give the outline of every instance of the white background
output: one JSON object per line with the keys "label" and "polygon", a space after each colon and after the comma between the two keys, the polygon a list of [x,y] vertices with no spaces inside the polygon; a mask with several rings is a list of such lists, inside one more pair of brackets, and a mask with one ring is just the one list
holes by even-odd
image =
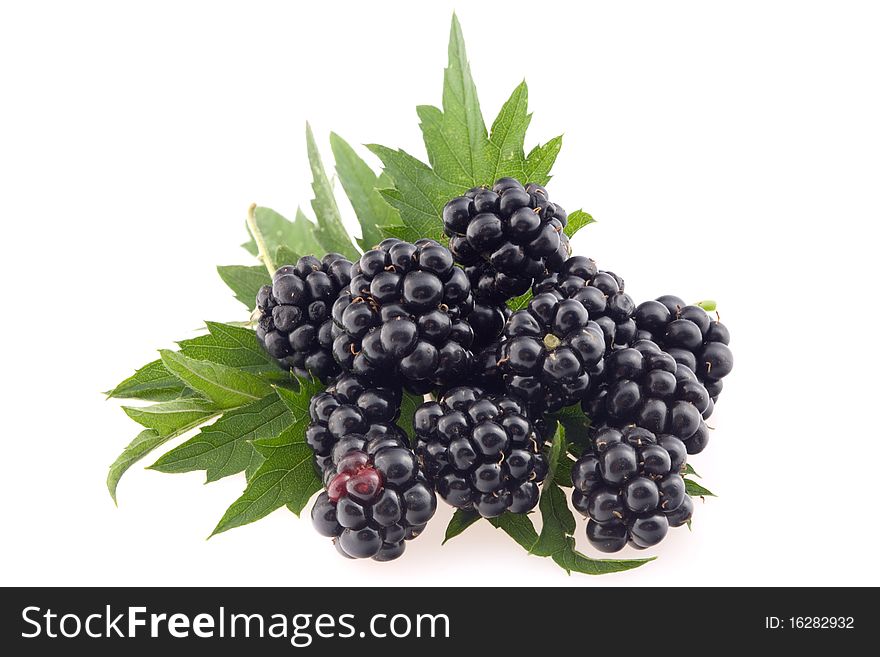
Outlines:
{"label": "white background", "polygon": [[[107,468],[138,428],[100,393],[208,320],[242,320],[247,314],[216,276],[214,265],[250,262],[243,250],[245,208],[254,200],[290,216],[311,198],[303,128],[310,119],[329,162],[328,132],[334,129],[353,143],[381,142],[423,155],[414,105],[439,102],[452,3],[19,2],[0,8],[0,206],[2,210],[2,435],[0,583],[151,585],[503,584],[602,585],[880,584],[877,464],[877,240],[880,127],[878,7],[870,2],[582,3],[457,2],[487,123],[523,75],[531,85],[532,141],[566,133],[550,191],[569,211],[581,206],[600,220],[575,239],[576,249],[623,275],[637,300],[671,292],[692,300],[714,297],[732,333],[737,363],[711,424],[716,428],[709,450],[691,460],[718,498],[697,506],[693,532],[677,529],[654,552],[660,559],[633,572],[597,578],[565,574],[548,560],[531,557],[485,522],[440,548],[449,508],[443,506],[425,534],[396,563],[346,562],[309,525],[282,510],[253,525],[204,540],[244,483],[237,476],[203,487],[203,474],[165,475],[135,467],[122,479],[117,510],[103,486]],[[589,551],[579,523],[578,546]]]}

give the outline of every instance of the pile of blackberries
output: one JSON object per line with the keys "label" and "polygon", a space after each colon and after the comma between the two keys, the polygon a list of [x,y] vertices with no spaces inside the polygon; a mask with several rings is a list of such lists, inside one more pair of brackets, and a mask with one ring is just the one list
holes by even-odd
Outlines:
{"label": "pile of blackberries", "polygon": [[[452,506],[490,519],[505,513],[528,513],[536,507],[548,469],[547,450],[557,424],[554,412],[579,405],[591,421],[583,436],[566,436],[578,450],[571,474],[573,506],[587,518],[587,540],[599,551],[614,552],[628,545],[641,550],[659,544],[669,529],[689,522],[694,508],[684,480],[687,456],[704,450],[709,438],[708,420],[733,361],[727,328],[701,308],[669,295],[637,305],[625,291],[623,279],[582,256],[570,256],[566,213],[540,186],[502,177],[490,188],[475,188],[447,203],[442,216],[449,247],[427,238],[411,243],[390,237],[352,263],[333,253],[320,260],[308,256],[280,270],[258,296],[257,335],[269,354],[300,377],[313,376],[330,386],[312,398],[306,439],[325,487],[311,511],[314,525],[344,556],[388,561],[401,555],[407,541],[421,534],[436,508],[436,494]],[[398,426],[404,392],[426,399],[412,414],[412,426]]]}

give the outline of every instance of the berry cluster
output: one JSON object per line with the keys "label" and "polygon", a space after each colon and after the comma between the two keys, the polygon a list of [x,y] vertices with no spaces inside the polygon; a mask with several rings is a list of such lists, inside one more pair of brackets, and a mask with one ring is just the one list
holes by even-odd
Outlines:
{"label": "berry cluster", "polygon": [[700,306],[688,305],[678,297],[667,294],[652,301],[643,302],[635,309],[634,318],[638,330],[637,337],[654,341],[679,362],[690,368],[705,385],[712,399],[713,407],[722,389],[722,379],[731,372],[733,364],[733,356],[729,346],[730,332],[720,319],[713,320]]}
{"label": "berry cluster", "polygon": [[411,391],[421,393],[465,375],[471,369],[473,330],[466,319],[474,307],[470,284],[463,270],[454,266],[452,255],[447,248],[428,238],[412,244],[390,237],[365,254],[352,267],[352,276],[348,289],[343,291],[332,307],[333,329],[333,355],[343,370],[354,373],[368,381],[398,385],[399,380]]}
{"label": "berry cluster", "polygon": [[569,239],[562,231],[567,223],[567,214],[560,206],[550,202],[548,192],[543,186],[533,183],[525,185],[512,178],[500,178],[491,189],[478,187],[446,203],[442,215],[445,233],[450,237],[450,249],[457,262],[465,267],[477,298],[495,303],[502,303],[508,299],[526,293],[535,279],[550,271],[557,271],[570,253]]}
{"label": "berry cluster", "polygon": [[419,535],[436,510],[436,495],[422,474],[417,460],[407,441],[405,434],[395,423],[400,407],[400,389],[367,388],[355,376],[345,375],[326,391],[313,396],[310,405],[311,423],[306,432],[307,442],[315,451],[316,464],[322,474],[325,487],[312,509],[313,524],[320,534],[334,538],[338,550],[349,558],[372,558],[379,561],[393,560],[403,553],[406,541]]}
{"label": "berry cluster", "polygon": [[592,259],[582,256],[573,256],[565,261],[558,272],[550,273],[533,284],[533,294],[551,293],[556,294],[561,299],[572,299],[580,302],[588,310],[590,319],[598,324],[602,330],[608,347],[625,346],[632,342],[636,334],[636,324],[632,317],[635,309],[635,304],[632,299],[624,290],[624,280],[612,272],[598,270],[596,263]]}
{"label": "berry cluster", "polygon": [[415,450],[425,467],[425,473],[443,499],[451,505],[461,509],[474,508],[482,517],[498,517],[502,512],[525,513],[534,508],[539,498],[538,485],[546,476],[547,464],[541,450],[545,441],[529,419],[522,405],[511,397],[486,395],[481,389],[469,386],[459,386],[449,390],[436,402],[427,402],[418,408],[414,416]]}
{"label": "berry cluster", "polygon": [[589,543],[602,552],[617,552],[629,544],[639,550],[657,545],[666,535],[670,526],[676,527],[689,522],[694,506],[686,491],[685,483],[681,475],[686,461],[685,446],[679,438],[670,434],[657,435],[641,427],[632,425],[619,429],[608,426],[600,427],[593,436],[591,448],[585,451],[573,466],[572,473],[573,492],[572,503],[588,520],[586,532]]}
{"label": "berry cluster", "polygon": [[[702,452],[709,439],[708,419],[732,365],[728,330],[699,307],[670,296],[636,305],[617,274],[600,270],[592,259],[570,255],[565,211],[550,201],[545,187],[502,178],[491,188],[475,188],[445,205],[443,220],[450,248],[428,238],[411,243],[389,237],[352,264],[337,254],[303,258],[294,266],[282,267],[258,296],[258,337],[272,356],[299,374],[310,373],[331,386],[312,397],[306,438],[325,486],[312,510],[313,525],[348,558],[396,559],[435,513],[437,493],[452,506],[492,519],[504,513],[528,513],[536,507],[548,466],[544,449],[558,425],[552,413],[579,403],[592,424],[588,435],[570,438],[586,447],[572,469],[573,506],[588,518],[588,541],[600,551],[653,547],[674,527],[688,522],[694,509],[682,476],[688,455]],[[433,393],[439,401],[425,401],[414,411],[412,441],[397,423],[404,389],[417,395]],[[526,307],[512,312],[507,303],[531,290]]]}
{"label": "berry cluster", "polygon": [[695,454],[703,450],[708,441],[708,428],[703,420],[703,415],[711,411],[711,399],[706,389],[688,367],[676,362],[673,357],[648,340],[639,340],[631,347],[612,351],[604,360],[603,384],[581,405],[594,423],[606,421],[620,425],[631,423],[652,433],[671,433],[683,440],[687,446],[688,453]]}
{"label": "berry cluster", "polygon": [[281,267],[274,275],[272,285],[263,286],[258,292],[256,303],[259,314],[256,333],[267,352],[283,367],[305,377],[313,375],[325,384],[340,372],[331,354],[332,334],[331,308],[341,290],[350,284],[352,263],[339,254],[329,253],[320,260],[312,256],[304,256],[294,265]]}

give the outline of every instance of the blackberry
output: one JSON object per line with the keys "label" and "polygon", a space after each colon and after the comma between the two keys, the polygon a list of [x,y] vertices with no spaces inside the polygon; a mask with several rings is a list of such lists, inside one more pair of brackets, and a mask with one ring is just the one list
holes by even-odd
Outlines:
{"label": "blackberry", "polygon": [[333,305],[333,356],[342,368],[375,383],[389,382],[396,386],[403,385],[414,393],[424,393],[436,386],[467,375],[472,357],[473,331],[466,318],[474,308],[470,284],[463,270],[455,267],[449,250],[433,240],[424,239],[411,244],[391,237],[364,254],[352,268],[352,280]]}
{"label": "blackberry", "polygon": [[402,555],[405,549],[405,542],[419,535],[436,510],[436,495],[420,472],[417,460],[412,451],[401,440],[400,444],[387,444],[370,453],[356,449],[349,450],[329,464],[325,473],[325,490],[317,499],[312,509],[313,525],[321,535],[333,538],[338,551],[344,556],[352,558],[372,558],[378,561],[390,561]]}
{"label": "blackberry", "polygon": [[703,415],[711,403],[709,393],[691,370],[660,349],[655,343],[641,339],[631,347],[614,351],[606,357],[601,383],[592,396],[581,403],[594,424],[605,422],[620,424],[632,423],[656,434],[672,434],[683,440],[689,454],[701,452],[708,441],[708,428],[703,420]]}
{"label": "blackberry", "polygon": [[349,449],[364,450],[371,454],[383,446],[408,445],[406,435],[395,423],[400,411],[402,394],[400,388],[388,387],[367,387],[355,376],[348,374],[342,376],[325,391],[312,396],[309,408],[311,422],[306,431],[306,441],[313,451],[318,472],[323,474],[327,467],[340,459]]}
{"label": "blackberry", "polygon": [[541,451],[544,441],[520,403],[511,397],[485,394],[479,387],[460,386],[447,391],[438,402],[430,401],[421,405],[414,414],[415,450],[424,467],[425,473],[441,497],[452,506],[463,509],[474,508],[482,517],[496,517],[504,512],[525,513],[537,505],[539,494],[538,485],[547,473],[546,461]]}
{"label": "blackberry", "polygon": [[558,293],[542,293],[533,297],[526,308],[513,313],[507,323],[498,361],[508,393],[516,396],[526,403],[533,412],[554,411],[582,400],[591,390],[594,377],[599,375],[606,350],[605,339],[601,327],[590,319],[589,312],[580,301],[573,299],[560,299]]}
{"label": "blackberry", "polygon": [[722,390],[722,379],[729,374],[733,366],[733,355],[729,347],[730,333],[726,326],[717,319],[713,319],[699,306],[687,304],[681,299],[670,294],[638,305],[634,314],[638,338],[652,340],[681,363],[692,370],[706,387],[714,404]]}
{"label": "blackberry", "polygon": [[446,203],[442,215],[445,233],[450,237],[450,250],[458,263],[465,267],[476,298],[493,303],[501,303],[527,292],[535,278],[543,276],[547,271],[557,271],[570,253],[569,241],[563,230],[567,223],[567,215],[560,205],[550,202],[546,188],[533,182],[525,185],[512,178],[500,178],[491,189],[478,187]]}
{"label": "blackberry", "polygon": [[573,256],[565,261],[558,272],[550,273],[535,282],[532,289],[534,294],[551,293],[555,294],[561,299],[573,299],[581,302],[588,311],[590,318],[601,327],[608,347],[615,348],[631,344],[636,334],[636,324],[633,318],[635,304],[630,296],[624,291],[625,285],[623,279],[612,272],[598,270],[596,263],[592,259],[582,256]]}
{"label": "blackberry", "polygon": [[591,545],[602,552],[617,552],[628,544],[640,549],[654,546],[664,538],[670,526],[676,527],[686,523],[692,514],[693,505],[686,492],[684,480],[681,475],[685,462],[684,447],[681,441],[673,435],[658,436],[643,427],[630,425],[619,428],[603,424],[593,432],[591,443],[572,467],[572,505],[588,519],[586,534]]}
{"label": "blackberry", "polygon": [[323,383],[330,382],[340,371],[332,356],[331,348],[333,344],[331,310],[340,290],[350,284],[352,263],[338,253],[329,253],[320,260],[313,256],[304,256],[294,265],[282,266],[274,275],[272,285],[265,285],[259,290],[256,300],[258,315],[256,334],[263,347],[284,368],[304,377],[313,375]]}

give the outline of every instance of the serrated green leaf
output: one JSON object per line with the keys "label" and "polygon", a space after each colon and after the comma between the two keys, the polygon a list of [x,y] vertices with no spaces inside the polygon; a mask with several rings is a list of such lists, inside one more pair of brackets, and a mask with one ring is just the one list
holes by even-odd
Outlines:
{"label": "serrated green leaf", "polygon": [[534,147],[527,157],[524,167],[524,176],[527,182],[534,182],[545,186],[550,181],[550,172],[561,148],[562,144],[562,135],[552,139],[545,144]]}
{"label": "serrated green leaf", "polygon": [[538,540],[538,535],[530,518],[524,514],[513,514],[509,512],[504,512],[501,516],[489,519],[490,524],[506,533],[516,542],[527,551],[530,552]]}
{"label": "serrated green leaf", "polygon": [[689,479],[685,479],[686,491],[688,495],[696,497],[704,497],[715,496],[715,494],[699,484]]}
{"label": "serrated green leaf", "polygon": [[444,544],[453,538],[461,534],[469,527],[478,521],[481,517],[477,512],[471,509],[469,510],[457,509],[453,515],[446,529],[445,536],[442,544]]}
{"label": "serrated green leaf", "polygon": [[528,112],[528,89],[524,80],[514,90],[502,107],[497,117],[493,123],[486,151],[491,173],[489,180],[493,182],[502,177],[512,177],[526,183],[524,167],[525,162],[524,143],[531,116]]}
{"label": "serrated green leaf", "polygon": [[300,423],[289,426],[279,436],[254,442],[255,447],[265,459],[250,479],[244,492],[229,508],[214,530],[212,536],[260,519],[277,509],[285,506],[298,515],[308,501],[322,486],[313,465],[313,452],[305,441],[305,426]]}
{"label": "serrated green leaf", "polygon": [[236,408],[262,398],[273,391],[271,386],[263,380],[242,370],[206,360],[197,360],[176,352],[161,349],[160,353],[164,366],[188,386],[200,393],[223,409]]}
{"label": "serrated green leaf", "polygon": [[573,487],[572,479],[571,477],[572,469],[576,460],[567,454],[561,454],[557,467],[555,477],[555,481],[558,486],[565,488],[569,488]]}
{"label": "serrated green leaf", "polygon": [[525,309],[533,297],[533,291],[529,290],[523,294],[508,301],[508,306],[512,312]]}
{"label": "serrated green leaf", "polygon": [[263,285],[271,284],[271,280],[264,266],[251,266],[229,265],[227,266],[218,266],[217,270],[220,277],[233,292],[236,298],[252,312],[256,305],[256,294]]}
{"label": "serrated green leaf", "polygon": [[[379,190],[384,199],[399,211],[402,224],[406,231],[404,240],[411,236],[428,237],[444,243],[447,241],[442,228],[442,209],[449,200],[467,191],[468,185],[451,183],[441,178],[428,166],[404,151],[391,149],[374,144],[367,147],[382,161],[385,172],[394,183],[394,188]],[[401,229],[391,226],[383,229],[383,233]]]}
{"label": "serrated green leaf", "polygon": [[409,436],[413,436],[413,420],[415,412],[424,401],[423,397],[404,391],[401,402],[400,413],[397,423],[400,428]]}
{"label": "serrated green leaf", "polygon": [[109,398],[136,399],[159,402],[174,400],[186,396],[187,388],[178,378],[168,372],[161,360],[157,359],[138,369],[134,374],[120,383],[113,389],[105,393]]}
{"label": "serrated green leaf", "polygon": [[311,398],[316,394],[324,390],[324,386],[319,381],[306,379],[296,378],[299,385],[299,390],[289,390],[282,388],[276,388],[277,394],[292,415],[292,421],[308,424],[310,419],[309,414],[309,406]]}
{"label": "serrated green leaf", "polygon": [[545,483],[540,500],[539,507],[542,516],[543,524],[537,543],[533,547],[530,553],[540,556],[552,556],[566,549],[566,537],[573,534],[576,527],[575,520],[569,508],[564,491],[554,483]]}
{"label": "serrated green leaf", "polygon": [[382,198],[377,189],[390,186],[390,181],[381,176],[377,176],[366,162],[360,158],[351,146],[337,134],[331,132],[330,137],[331,148],[334,155],[336,172],[361,226],[361,238],[357,240],[362,250],[367,251],[379,243],[385,237],[380,227],[400,224],[400,214]]}
{"label": "serrated green leaf", "polygon": [[568,222],[564,229],[564,233],[571,239],[579,230],[588,225],[595,222],[592,216],[582,210],[576,210],[568,215]]}
{"label": "serrated green leaf", "polygon": [[591,575],[599,575],[625,571],[639,567],[655,559],[655,557],[645,559],[629,560],[602,559],[598,560],[587,557],[576,550],[574,537],[568,536],[566,540],[565,549],[553,555],[553,560],[568,573],[575,572]]}
{"label": "serrated green leaf", "polygon": [[274,360],[270,358],[260,345],[253,330],[224,323],[206,322],[209,333],[196,338],[180,341],[178,344],[183,355],[196,360],[210,361],[246,372],[274,382],[287,382],[292,380],[288,372],[281,369]]}
{"label": "serrated green leaf", "polygon": [[114,502],[118,503],[116,494],[119,481],[125,472],[133,465],[149,453],[172,438],[174,436],[161,436],[156,431],[148,429],[141,432],[123,451],[110,467],[106,483],[109,492]]}
{"label": "serrated green leaf", "polygon": [[316,239],[327,252],[337,252],[352,260],[356,259],[359,255],[343,225],[340,212],[336,202],[332,186],[324,168],[310,125],[306,123],[306,131],[307,151],[313,180],[312,185],[314,196],[311,204],[317,220]]}
{"label": "serrated green leaf", "polygon": [[685,465],[685,466],[683,474],[687,475],[691,475],[700,478],[702,478],[689,463]]}
{"label": "serrated green leaf", "polygon": [[567,441],[577,446],[581,450],[588,446],[589,440],[588,430],[590,423],[589,418],[583,411],[579,405],[576,405],[564,408],[550,415],[550,418],[559,422],[564,428]]}
{"label": "serrated green leaf", "polygon": [[[299,247],[299,243],[302,236],[302,227],[298,228],[295,224],[284,217],[279,213],[269,208],[257,207],[254,211],[254,219],[268,249],[268,254],[271,256],[282,246],[295,250]],[[258,256],[258,250],[252,235],[250,240],[241,246],[253,255]],[[250,236],[250,228],[247,232]]]}
{"label": "serrated green leaf", "polygon": [[278,395],[273,392],[262,399],[226,413],[215,423],[202,429],[197,435],[160,457],[150,468],[164,473],[181,473],[205,469],[208,483],[255,467],[262,459],[252,446],[251,441],[278,435],[292,421],[292,417]]}
{"label": "serrated green leaf", "polygon": [[134,421],[148,429],[152,429],[162,437],[168,437],[172,435],[181,433],[205,422],[219,413],[220,409],[209,401],[195,398],[173,400],[142,407],[122,407],[123,411]]}
{"label": "serrated green leaf", "polygon": [[490,169],[486,155],[487,134],[479,104],[476,87],[471,75],[463,35],[457,17],[453,16],[448,49],[448,65],[445,71],[442,101],[443,111],[429,106],[421,106],[418,110],[424,142],[431,166],[440,178],[465,188],[492,182]]}

